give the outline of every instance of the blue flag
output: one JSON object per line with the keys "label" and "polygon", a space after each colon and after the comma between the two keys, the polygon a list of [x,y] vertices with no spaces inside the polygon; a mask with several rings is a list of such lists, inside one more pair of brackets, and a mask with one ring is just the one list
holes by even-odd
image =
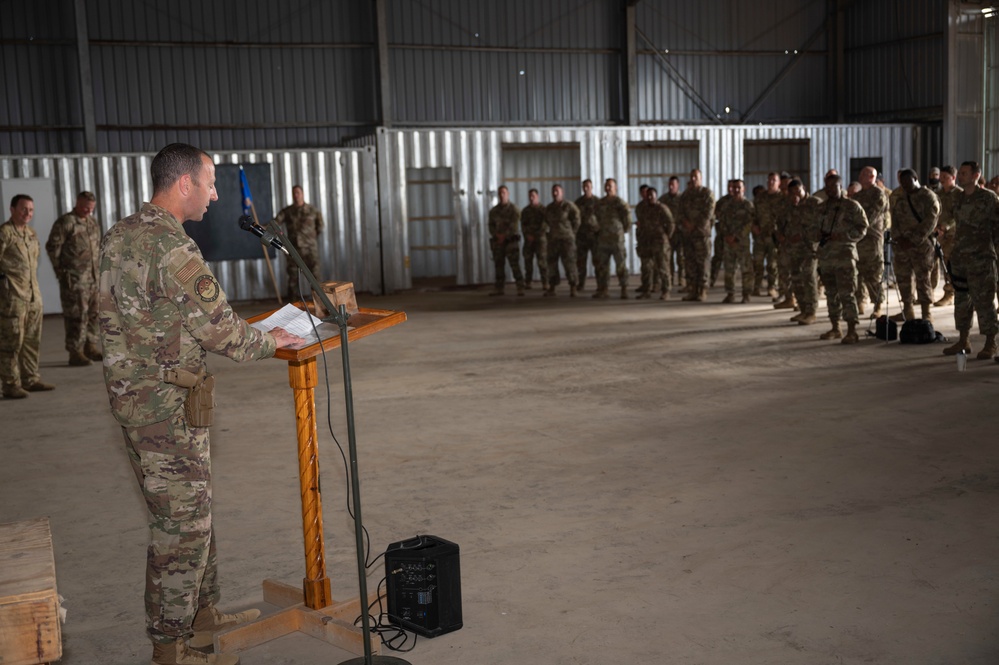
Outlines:
{"label": "blue flag", "polygon": [[247,216],[252,216],[252,197],[246,175],[241,164],[239,169],[242,193],[242,202],[243,214]]}

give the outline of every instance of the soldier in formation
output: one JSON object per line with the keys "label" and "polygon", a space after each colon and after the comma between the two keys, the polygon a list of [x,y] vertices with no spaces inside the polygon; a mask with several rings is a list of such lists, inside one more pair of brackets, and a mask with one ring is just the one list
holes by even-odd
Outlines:
{"label": "soldier in formation", "polygon": [[667,192],[660,197],[659,201],[667,206],[675,222],[674,230],[670,238],[670,247],[669,268],[673,284],[682,287],[684,283],[684,265],[682,227],[678,222],[679,217],[680,181],[678,177],[674,175],[668,179]]}
{"label": "soldier in formation", "polygon": [[756,220],[752,228],[754,273],[755,280],[753,294],[758,297],[763,296],[763,281],[765,276],[767,287],[767,294],[772,298],[777,297],[777,284],[778,270],[777,266],[776,221],[777,210],[785,197],[780,187],[781,181],[779,174],[771,171],[767,177],[767,189],[754,199],[756,214]]}
{"label": "soldier in formation", "polygon": [[561,185],[557,184],[552,187],[552,202],[545,208],[545,218],[548,229],[547,247],[548,253],[548,272],[549,288],[543,295],[550,297],[556,296],[556,288],[559,283],[559,260],[561,260],[570,288],[570,297],[576,297],[577,269],[576,244],[576,232],[580,225],[580,210],[571,202],[564,200],[564,191]]}
{"label": "soldier in formation", "polygon": [[518,296],[524,296],[524,280],[520,265],[520,210],[509,199],[509,189],[504,185],[499,188],[498,193],[499,203],[488,212],[488,227],[495,270],[495,290],[489,295],[500,296],[504,294],[506,278],[506,264],[509,264],[514,277]]}
{"label": "soldier in formation", "polygon": [[735,277],[737,269],[741,269],[742,304],[750,302],[750,296],[754,283],[752,257],[750,242],[752,227],[758,222],[754,204],[745,198],[745,183],[740,178],[728,182],[728,193],[718,201],[715,210],[718,221],[718,235],[722,240],[722,250],[724,265],[726,296],[723,303],[735,303]]}
{"label": "soldier in formation", "polygon": [[881,316],[882,306],[885,299],[882,287],[884,272],[884,234],[889,205],[887,193],[876,185],[877,171],[873,166],[865,166],[859,173],[860,190],[852,198],[860,204],[864,211],[869,225],[868,233],[858,243],[858,287],[856,296],[858,304],[858,310],[862,315],[865,292],[873,306],[873,318]]}
{"label": "soldier in formation", "polygon": [[[841,339],[843,344],[855,344],[860,340],[857,331],[859,316],[856,299],[857,279],[857,244],[867,232],[868,224],[862,208],[858,203],[847,198],[842,187],[842,177],[832,173],[825,178],[826,201],[818,206],[817,222],[819,231],[818,268],[826,291],[827,305],[831,326],[829,331],[821,335],[820,339]],[[845,319],[849,329],[844,337],[840,329],[840,319]]]}
{"label": "soldier in formation", "polygon": [[545,214],[545,207],[540,204],[539,190],[531,188],[529,192],[529,205],[521,211],[521,226],[523,238],[523,253],[525,272],[525,289],[531,289],[533,279],[535,263],[537,264],[541,286],[544,291],[548,291],[548,272],[547,241],[548,229]]}
{"label": "soldier in formation", "polygon": [[915,297],[921,307],[922,319],[931,320],[930,308],[933,301],[930,276],[934,261],[934,234],[940,210],[940,205],[936,195],[929,189],[922,186],[915,171],[911,169],[903,169],[899,176],[901,189],[892,206],[892,237],[895,251],[893,265],[902,303],[903,311],[892,318],[897,321],[915,319],[913,304],[913,283],[915,283]]}
{"label": "soldier in formation", "polygon": [[604,184],[605,196],[598,201],[595,211],[599,227],[597,246],[597,259],[596,272],[598,289],[593,298],[609,298],[610,260],[614,259],[622,299],[628,299],[627,289],[629,272],[626,264],[624,237],[630,230],[631,226],[629,206],[624,200],[617,196],[617,181],[609,177]]}
{"label": "soldier in formation", "polygon": [[801,325],[815,324],[818,299],[817,278],[817,261],[816,252],[819,235],[816,224],[818,201],[813,197],[808,196],[801,182],[793,178],[789,183],[785,196],[777,207],[775,228],[780,249],[789,266],[790,289],[801,311],[789,319]]}
{"label": "soldier in formation", "polygon": [[98,258],[101,235],[99,223],[93,216],[96,203],[95,194],[83,190],[78,195],[73,210],[59,217],[52,226],[46,245],[46,250],[58,279],[65,332],[65,348],[69,352],[69,366],[86,366],[103,358],[99,345],[97,311]]}
{"label": "soldier in formation", "polygon": [[673,217],[669,209],[656,198],[658,194],[656,188],[648,187],[646,191],[644,205],[636,207],[637,222],[636,229],[636,249],[641,262],[641,285],[638,299],[649,299],[656,284],[660,284],[660,300],[669,299],[670,277],[667,262],[670,250],[669,239],[675,228]]}
{"label": "soldier in formation", "polygon": [[34,201],[29,195],[19,194],[13,197],[10,204],[10,219],[0,226],[0,380],[4,399],[21,399],[27,397],[28,393],[52,390],[54,386],[42,381],[39,372],[39,357],[42,328],[43,307],[37,274],[40,245],[38,236],[30,225],[34,212]]}
{"label": "soldier in formation", "polygon": [[[953,166],[947,165],[941,169],[940,177],[941,187],[938,197],[941,205],[941,211],[936,230],[936,234],[942,256],[944,266],[949,265],[953,251],[956,228],[952,212],[954,201],[963,190],[956,182],[956,171]],[[949,305],[954,302],[954,289],[948,270],[944,270],[944,293],[940,300],[933,303],[937,307]]]}
{"label": "soldier in formation", "polygon": [[[318,280],[322,280],[319,256],[319,241],[324,225],[321,211],[306,202],[303,189],[299,184],[292,187],[293,203],[279,212],[275,220],[285,227],[287,237],[297,250],[305,264]],[[298,266],[292,261],[287,261],[287,278],[288,300],[293,301],[298,299],[299,275]]]}
{"label": "soldier in formation", "polygon": [[702,301],[706,299],[710,245],[711,221],[714,215],[715,199],[713,192],[702,184],[702,175],[699,169],[691,170],[689,186],[680,197],[679,207],[680,211],[679,223],[683,226],[684,248],[684,257],[687,274],[686,280],[688,291],[682,300],[689,301]]}
{"label": "soldier in formation", "polygon": [[969,338],[973,315],[977,315],[980,332],[986,336],[985,344],[976,356],[980,359],[994,358],[997,352],[996,335],[999,330],[995,305],[997,270],[996,244],[999,239],[999,197],[993,192],[980,186],[981,168],[976,161],[963,162],[958,170],[957,179],[962,191],[954,196],[951,212],[956,227],[954,245],[951,256],[951,276],[955,293],[954,317],[960,340],[942,351],[948,355],[971,352]]}
{"label": "soldier in formation", "polygon": [[595,209],[598,198],[593,195],[593,180],[587,179],[582,182],[582,188],[583,194],[574,202],[580,213],[580,225],[576,235],[577,279],[577,291],[584,291],[587,272],[587,257],[589,256],[595,268],[596,260],[596,244],[599,227],[596,217]]}

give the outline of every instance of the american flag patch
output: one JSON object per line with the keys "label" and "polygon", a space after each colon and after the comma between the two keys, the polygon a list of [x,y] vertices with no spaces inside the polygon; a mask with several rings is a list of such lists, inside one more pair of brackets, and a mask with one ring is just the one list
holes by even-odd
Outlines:
{"label": "american flag patch", "polygon": [[197,258],[192,258],[175,274],[179,282],[184,283],[188,282],[189,280],[202,272],[203,265]]}

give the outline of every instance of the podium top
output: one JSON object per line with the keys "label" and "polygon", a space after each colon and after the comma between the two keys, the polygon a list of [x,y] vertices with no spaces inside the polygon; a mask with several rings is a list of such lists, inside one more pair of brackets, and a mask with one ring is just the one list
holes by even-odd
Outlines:
{"label": "podium top", "polygon": [[[364,308],[359,308],[358,313],[350,316],[348,320],[348,343],[366,337],[379,331],[399,324],[407,320],[405,312]],[[320,332],[329,332],[330,336],[323,335],[324,339],[300,348],[285,347],[277,349],[274,357],[291,362],[301,362],[315,357],[324,351],[339,348],[341,344],[338,326],[332,324],[323,324]],[[266,318],[278,310],[272,310],[247,318],[250,324]],[[300,309],[307,309],[300,300],[294,305]]]}

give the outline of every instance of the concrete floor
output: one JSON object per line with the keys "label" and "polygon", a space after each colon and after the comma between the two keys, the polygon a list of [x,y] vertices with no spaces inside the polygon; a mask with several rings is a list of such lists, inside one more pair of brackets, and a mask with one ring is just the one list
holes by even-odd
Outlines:
{"label": "concrete floor", "polygon": [[[999,364],[972,360],[963,374],[938,345],[902,346],[868,339],[853,348],[816,339],[828,323],[799,328],[767,302],[722,306],[720,289],[711,290],[712,304],[555,298],[488,298],[485,288],[358,298],[363,306],[405,310],[411,320],[351,346],[365,520],[374,553],[415,534],[434,534],[461,545],[463,629],[431,640],[421,638],[406,658],[412,665],[667,663],[715,664],[934,663],[999,663],[999,541],[999,461],[993,417]],[[0,468],[0,522],[50,516],[60,592],[65,596],[64,664],[147,663],[150,651],[143,629],[142,587],[146,530],[143,506],[107,404],[99,367],[65,367],[60,318],[48,318],[44,331],[43,376],[59,389],[18,402],[0,400],[3,462]],[[304,573],[292,403],[285,362],[271,360],[242,366],[214,357],[220,387],[213,435],[216,521],[225,606],[259,605],[261,579],[272,578],[298,585]],[[356,593],[353,533],[344,509],[345,483],[339,454],[328,434],[321,436],[328,565],[337,599]],[[292,635],[242,653],[243,665],[342,662],[350,655],[304,635]],[[333,427],[345,444],[339,354],[329,355]],[[940,329],[953,336],[952,307],[935,309]],[[245,316],[268,308],[263,303],[239,308]],[[317,397],[319,415],[326,416],[325,390]],[[376,585],[384,569],[376,564],[368,585]]]}

